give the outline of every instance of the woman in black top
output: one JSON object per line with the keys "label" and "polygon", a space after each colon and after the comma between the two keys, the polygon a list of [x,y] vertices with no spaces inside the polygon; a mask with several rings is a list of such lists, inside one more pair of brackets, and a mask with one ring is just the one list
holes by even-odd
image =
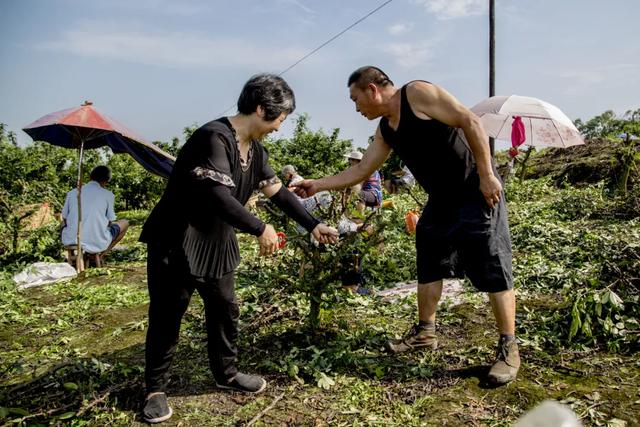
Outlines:
{"label": "woman in black top", "polygon": [[240,259],[234,227],[257,237],[261,256],[273,253],[277,245],[277,237],[273,226],[264,223],[243,207],[252,193],[259,189],[286,213],[323,243],[335,242],[338,233],[314,218],[302,207],[295,196],[283,186],[268,163],[268,154],[258,140],[277,129],[295,107],[295,96],[283,78],[273,75],[264,74],[254,76],[245,84],[238,101],[238,114],[209,122],[194,132],[179,153],[164,194],[144,225],[140,240],[148,245],[148,286],[150,295],[149,322],[146,344],[146,363],[145,378],[147,393],[143,413],[147,422],[162,422],[172,415],[164,392],[168,379],[168,370],[177,345],[181,319],[195,289],[204,301],[210,365],[217,387],[256,393],[265,389],[266,381],[259,377],[238,372],[235,364],[237,353],[235,345],[239,312],[234,290],[234,271]]}

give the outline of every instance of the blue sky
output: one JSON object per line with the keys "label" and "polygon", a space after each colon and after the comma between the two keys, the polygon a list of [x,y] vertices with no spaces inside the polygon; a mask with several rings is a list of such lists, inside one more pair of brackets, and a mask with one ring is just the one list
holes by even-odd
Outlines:
{"label": "blue sky", "polygon": [[[185,0],[3,0],[0,4],[0,120],[17,133],[22,144],[31,140],[19,129],[46,113],[79,105],[88,98],[95,106],[150,139],[168,141],[192,123],[204,124],[234,105],[243,83],[255,72],[279,72],[378,6],[384,0],[235,0],[231,1]],[[284,75],[296,93],[298,113],[309,113],[311,129],[340,127],[342,136],[362,147],[377,125],[356,114],[345,84],[349,74],[360,65],[378,65],[399,85],[413,79],[426,79],[446,88],[469,107],[488,96],[488,0],[395,0]],[[572,119],[587,119],[610,109],[619,114],[640,107],[640,1],[496,0],[496,95],[515,94],[538,97],[558,106]],[[293,119],[288,119],[278,136],[290,137]]]}

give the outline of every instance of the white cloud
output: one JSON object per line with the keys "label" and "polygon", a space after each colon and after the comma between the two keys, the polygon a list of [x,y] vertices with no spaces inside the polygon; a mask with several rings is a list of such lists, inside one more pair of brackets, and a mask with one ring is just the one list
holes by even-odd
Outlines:
{"label": "white cloud", "polygon": [[197,34],[182,32],[156,34],[137,32],[107,31],[103,29],[92,28],[87,30],[68,31],[58,40],[41,44],[35,47],[40,49],[71,53],[79,56],[110,60],[116,60],[158,66],[188,68],[204,67],[209,68],[259,65],[265,69],[280,70],[304,55],[305,51],[296,48],[266,49],[258,41],[254,43],[232,38],[211,38]]}
{"label": "white cloud", "polygon": [[419,42],[417,43],[393,43],[383,46],[383,50],[394,57],[397,64],[402,67],[409,68],[417,66],[423,66],[433,58],[434,54],[432,48],[433,42]]}
{"label": "white cloud", "polygon": [[413,23],[398,23],[388,27],[388,33],[391,35],[398,35],[409,32],[413,29]]}
{"label": "white cloud", "polygon": [[488,0],[413,0],[416,4],[421,5],[426,8],[427,11],[436,15],[438,19],[444,20],[447,19],[452,19],[481,14],[488,8]]}
{"label": "white cloud", "polygon": [[192,0],[183,0],[179,2],[172,0],[138,0],[134,1],[126,0],[112,0],[98,5],[108,8],[122,9],[126,13],[145,11],[143,12],[175,16],[188,16],[201,15],[211,12],[212,6],[206,3]]}
{"label": "white cloud", "polygon": [[278,3],[283,5],[286,6],[292,6],[296,7],[309,14],[314,14],[318,13],[314,10],[310,8],[298,0],[278,0]]}

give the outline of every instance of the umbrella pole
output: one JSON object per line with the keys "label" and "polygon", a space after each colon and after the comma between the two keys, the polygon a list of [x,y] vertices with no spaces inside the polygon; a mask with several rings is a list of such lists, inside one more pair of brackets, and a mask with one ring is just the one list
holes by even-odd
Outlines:
{"label": "umbrella pole", "polygon": [[84,141],[85,140],[81,139],[79,149],[78,171],[77,190],[77,208],[78,212],[77,235],[77,246],[76,269],[78,273],[84,270],[83,253],[82,254],[81,237],[82,211],[81,200],[82,175],[83,155]]}

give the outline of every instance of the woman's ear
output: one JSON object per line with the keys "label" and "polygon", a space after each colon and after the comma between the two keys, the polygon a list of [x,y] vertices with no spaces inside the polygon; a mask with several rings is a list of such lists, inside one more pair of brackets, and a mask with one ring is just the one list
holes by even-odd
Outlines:
{"label": "woman's ear", "polygon": [[260,105],[258,105],[256,109],[256,112],[259,118],[264,119],[265,115],[265,111],[263,107]]}

